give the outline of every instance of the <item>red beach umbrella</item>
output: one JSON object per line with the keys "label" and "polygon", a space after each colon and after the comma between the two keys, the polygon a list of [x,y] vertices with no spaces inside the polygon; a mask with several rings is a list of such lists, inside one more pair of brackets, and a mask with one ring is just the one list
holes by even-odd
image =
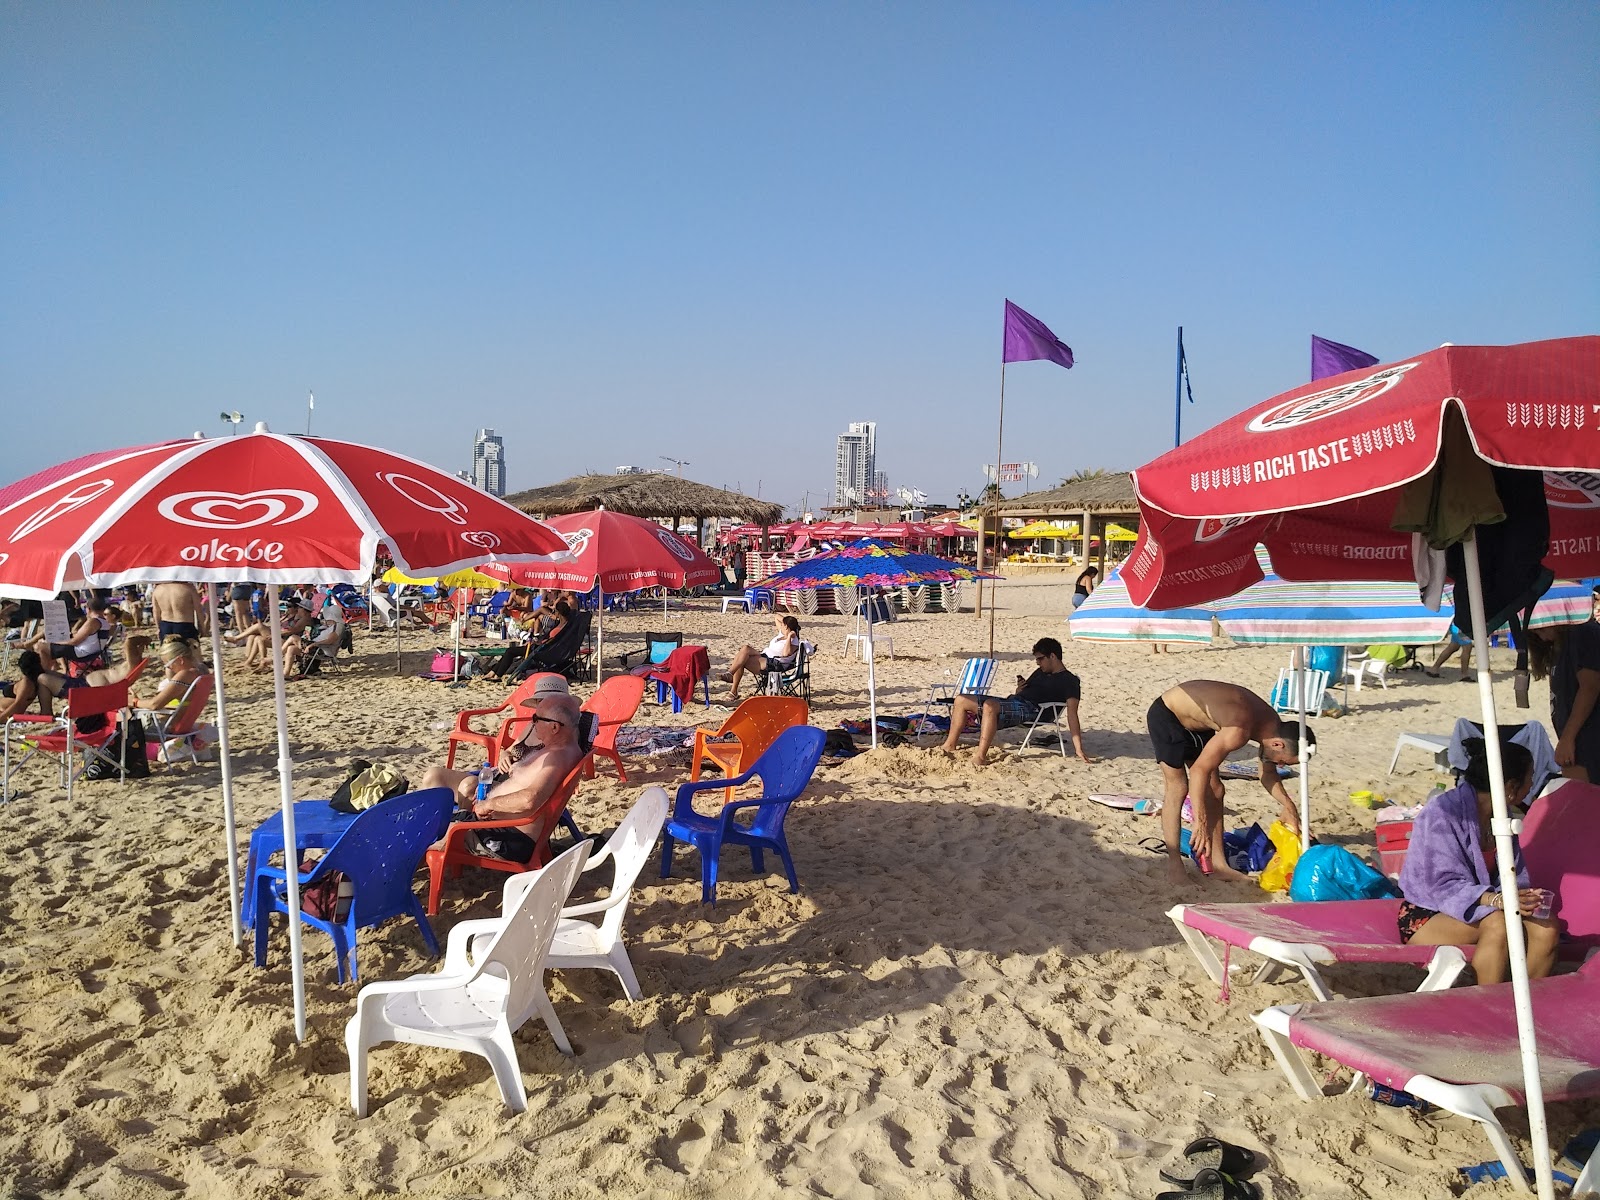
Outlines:
{"label": "red beach umbrella", "polygon": [[[269,611],[275,613],[279,583],[366,583],[383,539],[403,572],[418,576],[446,574],[496,554],[509,561],[528,561],[567,552],[561,537],[510,505],[426,464],[381,450],[329,439],[276,435],[261,425],[249,436],[175,441],[84,455],[0,490],[0,593],[48,599],[66,584],[102,587],[173,580],[210,584],[214,610],[218,584],[246,578],[267,582]],[[224,687],[219,664],[216,685],[228,872],[235,945],[241,941],[237,859]],[[286,846],[294,843],[292,776],[279,624],[272,620],[280,788]],[[289,924],[297,1038],[305,1035],[304,981],[298,920]],[[288,873],[288,908],[299,910],[297,877]],[[213,655],[221,663],[220,633],[213,622]]]}
{"label": "red beach umbrella", "polygon": [[[652,521],[603,509],[553,517],[545,523],[563,538],[571,557],[564,561],[513,565],[499,560],[482,564],[483,573],[523,586],[565,588],[586,593],[598,584],[602,594],[601,615],[603,621],[603,595],[660,586],[677,588],[703,586],[722,581],[722,569],[698,547]],[[597,632],[596,667],[600,669],[603,628]]]}
{"label": "red beach umbrella", "polygon": [[1253,548],[1262,543],[1279,575],[1295,580],[1413,579],[1424,564],[1411,530],[1425,531],[1432,546],[1461,544],[1491,777],[1496,851],[1506,909],[1515,1005],[1539,1195],[1552,1196],[1549,1147],[1516,888],[1512,832],[1500,766],[1499,735],[1491,682],[1477,529],[1537,511],[1537,502],[1514,499],[1515,477],[1496,481],[1491,466],[1541,472],[1551,537],[1542,563],[1562,578],[1600,573],[1600,336],[1587,336],[1503,346],[1447,346],[1400,362],[1324,378],[1257,405],[1133,472],[1143,523],[1138,545],[1121,573],[1136,604],[1156,608],[1177,607],[1230,595],[1262,577]]}

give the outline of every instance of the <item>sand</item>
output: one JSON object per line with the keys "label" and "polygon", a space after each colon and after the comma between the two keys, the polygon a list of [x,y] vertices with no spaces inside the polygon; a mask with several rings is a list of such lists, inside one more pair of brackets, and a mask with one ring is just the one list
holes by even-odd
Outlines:
{"label": "sand", "polygon": [[[48,768],[29,764],[0,834],[6,868],[0,881],[0,1185],[8,1195],[312,1197],[378,1194],[593,1196],[1150,1196],[1163,1189],[1155,1172],[1172,1148],[1205,1131],[1261,1150],[1269,1163],[1257,1178],[1269,1197],[1454,1197],[1456,1167],[1490,1157],[1488,1142],[1467,1121],[1376,1106],[1357,1097],[1297,1102],[1247,1018],[1252,1010],[1310,998],[1301,983],[1239,984],[1223,1005],[1162,914],[1179,900],[1261,898],[1252,885],[1166,883],[1160,859],[1136,846],[1158,822],[1088,803],[1088,792],[1150,794],[1156,785],[1143,712],[1158,690],[1191,677],[1227,678],[1266,692],[1287,655],[1282,649],[1175,649],[1067,644],[1067,664],[1082,675],[1089,766],[1002,737],[999,759],[982,770],[915,749],[886,749],[822,771],[787,823],[803,890],[729,852],[716,908],[702,907],[692,853],[669,882],[647,868],[626,925],[645,999],[629,1004],[609,974],[552,974],[551,994],[578,1054],[564,1059],[536,1021],[517,1036],[530,1110],[509,1117],[483,1060],[414,1047],[382,1046],[371,1054],[371,1117],[351,1115],[343,1036],[356,988],[334,984],[328,940],[307,934],[309,1039],[294,1042],[284,926],[274,925],[265,969],[228,931],[217,766],[161,768],[149,782],[84,784],[69,809]],[[297,797],[326,796],[352,756],[386,762],[415,777],[443,755],[442,725],[457,708],[497,703],[504,688],[482,681],[457,689],[394,674],[393,638],[360,635],[355,663],[332,677],[291,685],[290,709]],[[1373,817],[1345,800],[1357,786],[1415,802],[1437,780],[1424,754],[1407,752],[1395,777],[1383,775],[1399,730],[1443,730],[1478,707],[1476,689],[1407,672],[1389,690],[1364,690],[1348,718],[1321,721],[1312,810],[1319,835],[1370,848]],[[882,711],[906,713],[987,639],[987,623],[964,614],[905,618],[892,629],[898,657],[878,662]],[[270,683],[229,658],[241,839],[277,805]],[[865,666],[838,653],[850,620],[808,620],[817,643],[815,724],[865,715]],[[606,763],[573,804],[585,828],[607,829],[644,786],[684,779],[682,758],[632,759],[624,786]],[[700,601],[666,621],[708,647],[718,669],[740,644],[765,645],[770,623]],[[360,935],[363,980],[432,970],[414,926],[398,921]],[[1066,635],[1059,616],[1003,612],[996,647],[1022,671],[1035,638]],[[473,873],[448,889],[435,931],[496,910],[499,879]],[[1405,990],[1421,977],[1409,969],[1356,967],[1328,972],[1346,995]],[[1276,806],[1255,783],[1229,785],[1231,825],[1270,819]],[[633,645],[663,618],[651,610],[608,620],[608,646]],[[1555,1145],[1600,1117],[1596,1106],[1552,1105]],[[669,726],[721,720],[696,702],[678,716],[647,702],[637,723]],[[407,669],[421,670],[434,637],[407,635]],[[1533,715],[1548,712],[1545,689],[1535,686]]]}

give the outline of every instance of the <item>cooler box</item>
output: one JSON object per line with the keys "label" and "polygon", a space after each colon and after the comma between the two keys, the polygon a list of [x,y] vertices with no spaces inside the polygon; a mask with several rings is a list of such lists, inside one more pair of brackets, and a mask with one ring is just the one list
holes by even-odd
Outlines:
{"label": "cooler box", "polygon": [[1383,872],[1391,878],[1397,879],[1404,859],[1409,847],[1409,842],[1414,822],[1409,820],[1378,823],[1375,827],[1376,846]]}

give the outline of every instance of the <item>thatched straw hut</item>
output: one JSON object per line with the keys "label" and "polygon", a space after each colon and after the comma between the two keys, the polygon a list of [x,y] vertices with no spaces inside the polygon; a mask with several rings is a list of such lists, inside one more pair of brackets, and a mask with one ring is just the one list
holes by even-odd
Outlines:
{"label": "thatched straw hut", "polygon": [[590,511],[603,506],[609,510],[649,519],[669,518],[675,523],[683,517],[696,518],[697,530],[703,532],[703,522],[710,517],[728,517],[766,527],[782,520],[783,506],[666,473],[621,475],[589,474],[507,496],[507,502],[536,517]]}
{"label": "thatched straw hut", "polygon": [[[1088,563],[1091,551],[1091,539],[1103,533],[1105,526],[1117,518],[1136,518],[1139,512],[1131,476],[1128,472],[1117,472],[1074,480],[1052,490],[1032,493],[1002,502],[999,507],[1002,516],[1028,519],[1069,516],[1080,523],[1083,561]],[[1100,559],[1103,568],[1105,543],[1102,539]],[[1122,520],[1121,525],[1137,525],[1136,521]]]}

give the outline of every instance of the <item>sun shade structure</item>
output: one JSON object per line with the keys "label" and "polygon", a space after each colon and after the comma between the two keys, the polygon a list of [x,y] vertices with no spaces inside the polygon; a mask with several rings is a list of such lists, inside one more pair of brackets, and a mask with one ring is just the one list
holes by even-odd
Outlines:
{"label": "sun shade structure", "polygon": [[[800,590],[819,587],[890,587],[991,579],[996,576],[981,573],[956,562],[863,539],[837,550],[804,560],[762,580],[762,586],[780,590]],[[867,621],[867,652],[871,743],[877,745],[875,665],[871,616]]]}
{"label": "sun shade structure", "polygon": [[[0,592],[51,599],[67,583],[103,587],[174,580],[208,584],[214,613],[220,585],[245,577],[265,582],[273,659],[280,794],[286,846],[296,844],[281,625],[278,616],[278,585],[310,582],[364,584],[373,570],[380,541],[388,543],[397,566],[413,576],[448,574],[494,555],[508,561],[531,561],[568,552],[560,537],[525,513],[428,464],[350,442],[273,434],[261,423],[250,436],[166,442],[87,455],[41,472],[0,492]],[[235,945],[242,941],[220,629],[213,621],[227,868]],[[305,1038],[304,975],[298,919],[289,923],[296,1036]],[[298,875],[289,871],[287,908],[299,912]]]}
{"label": "sun shade structure", "polygon": [[[1491,673],[1479,542],[1483,530],[1500,521],[1535,518],[1548,509],[1549,538],[1542,565],[1560,578],[1583,578],[1600,569],[1600,335],[1500,346],[1446,346],[1406,360],[1321,379],[1252,407],[1133,472],[1142,515],[1141,538],[1123,573],[1134,601],[1158,605],[1193,604],[1229,595],[1262,578],[1255,548],[1264,544],[1278,573],[1297,580],[1409,580],[1433,565],[1429,551],[1459,545],[1470,616],[1492,794],[1493,820],[1534,1164],[1541,1200],[1553,1197],[1549,1145],[1514,866],[1513,825],[1508,813]],[[1494,467],[1537,473],[1529,501],[1517,491],[1527,476],[1495,477]]]}
{"label": "sun shade structure", "polygon": [[506,496],[507,502],[529,513],[544,516],[588,512],[604,507],[607,511],[645,518],[731,518],[769,527],[782,521],[783,506],[664,473],[623,475],[584,474],[550,485]]}

